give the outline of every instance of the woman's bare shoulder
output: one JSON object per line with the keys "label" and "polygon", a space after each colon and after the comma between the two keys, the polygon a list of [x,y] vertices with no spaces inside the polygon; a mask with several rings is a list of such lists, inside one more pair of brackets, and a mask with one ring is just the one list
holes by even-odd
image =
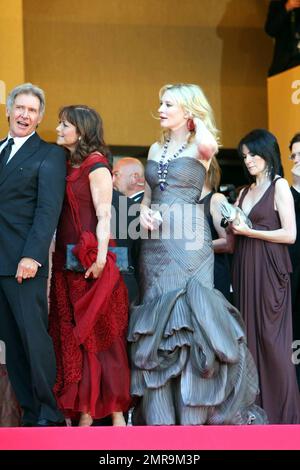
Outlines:
{"label": "woman's bare shoulder", "polygon": [[161,149],[161,144],[159,142],[155,142],[150,146],[148,154],[148,160],[157,160],[157,155],[158,153]]}

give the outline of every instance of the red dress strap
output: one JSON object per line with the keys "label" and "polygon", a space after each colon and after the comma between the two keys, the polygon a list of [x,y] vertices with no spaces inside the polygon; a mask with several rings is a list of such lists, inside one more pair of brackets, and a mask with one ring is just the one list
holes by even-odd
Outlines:
{"label": "red dress strap", "polygon": [[[67,184],[78,179],[86,169],[91,167],[92,166],[97,163],[102,163],[111,173],[111,171],[107,157],[106,157],[98,152],[94,152],[87,156],[85,160],[80,164],[80,166],[76,168],[72,167],[72,171],[66,178]],[[70,163],[68,163],[69,165],[70,167]]]}
{"label": "red dress strap", "polygon": [[66,194],[71,211],[72,218],[78,234],[80,236],[83,231],[80,219],[79,204],[76,197],[76,193],[74,192],[72,187],[72,183],[82,176],[83,172],[97,163],[102,163],[110,170],[107,157],[106,157],[98,152],[96,152],[87,156],[87,157],[81,164],[78,168],[73,168],[73,170],[66,178],[67,183],[66,186]]}

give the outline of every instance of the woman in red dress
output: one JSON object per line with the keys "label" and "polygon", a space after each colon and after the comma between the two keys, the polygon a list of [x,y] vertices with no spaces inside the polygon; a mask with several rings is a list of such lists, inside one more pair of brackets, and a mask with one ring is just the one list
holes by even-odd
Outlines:
{"label": "woman in red dress", "polygon": [[[130,408],[129,381],[129,371],[126,346],[126,338],[128,315],[128,301],[126,288],[116,264],[115,256],[107,248],[113,243],[110,239],[110,224],[112,192],[112,180],[108,158],[109,151],[104,144],[102,122],[99,115],[95,110],[83,105],[63,107],[59,114],[59,124],[57,128],[57,144],[65,147],[69,151],[67,184],[65,199],[56,235],[56,247],[53,256],[53,268],[50,293],[50,305],[49,328],[55,345],[57,365],[57,378],[55,386],[55,392],[58,403],[67,418],[79,418],[79,426],[91,426],[94,419],[98,419],[111,415],[113,425],[127,425],[122,414]],[[82,273],[66,269],[66,244],[75,244],[74,252],[86,270]]]}

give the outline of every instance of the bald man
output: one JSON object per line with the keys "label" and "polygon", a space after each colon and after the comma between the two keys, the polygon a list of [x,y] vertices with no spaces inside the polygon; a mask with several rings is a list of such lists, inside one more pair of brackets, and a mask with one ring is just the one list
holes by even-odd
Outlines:
{"label": "bald man", "polygon": [[143,199],[145,182],[144,175],[144,167],[142,163],[137,159],[132,157],[125,157],[120,159],[119,159],[113,168],[113,184],[114,188],[128,197],[133,201],[139,203]]}

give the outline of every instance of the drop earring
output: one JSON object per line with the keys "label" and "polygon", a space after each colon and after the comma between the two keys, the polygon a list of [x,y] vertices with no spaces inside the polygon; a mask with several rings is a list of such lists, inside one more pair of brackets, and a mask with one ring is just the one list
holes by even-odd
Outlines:
{"label": "drop earring", "polygon": [[187,121],[187,127],[189,132],[191,132],[195,131],[195,125],[192,118],[189,118]]}

